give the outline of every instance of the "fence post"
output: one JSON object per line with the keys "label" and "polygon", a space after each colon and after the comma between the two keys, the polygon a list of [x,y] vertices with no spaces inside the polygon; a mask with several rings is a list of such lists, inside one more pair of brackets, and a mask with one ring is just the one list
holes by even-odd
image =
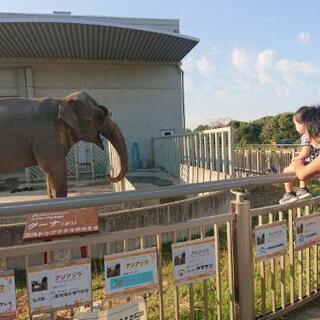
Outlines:
{"label": "fence post", "polygon": [[230,126],[228,132],[228,152],[229,170],[229,175],[232,177],[236,176],[235,175],[235,162],[234,149],[235,151],[234,144],[234,131],[233,127]]}
{"label": "fence post", "polygon": [[31,168],[29,167],[25,169],[25,177],[26,183],[30,183],[31,181]]}
{"label": "fence post", "polygon": [[242,320],[251,320],[255,319],[254,295],[253,268],[252,232],[250,209],[250,202],[242,199],[243,194],[234,192],[238,198],[234,201],[231,201],[231,211],[236,214],[236,223],[233,229],[233,247],[234,257],[235,289],[235,298],[237,306],[236,311],[236,318]]}

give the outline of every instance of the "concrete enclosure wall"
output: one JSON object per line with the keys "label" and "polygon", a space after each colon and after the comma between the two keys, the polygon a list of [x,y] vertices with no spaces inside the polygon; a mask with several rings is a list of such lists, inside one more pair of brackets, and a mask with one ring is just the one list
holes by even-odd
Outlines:
{"label": "concrete enclosure wall", "polygon": [[0,96],[61,97],[77,90],[85,90],[90,94],[101,104],[105,105],[111,109],[115,120],[123,131],[127,140],[129,152],[131,153],[133,143],[138,142],[141,160],[152,160],[152,148],[151,139],[155,136],[160,136],[162,130],[173,130],[175,134],[182,134],[184,125],[182,103],[181,73],[178,64],[136,63],[108,63],[85,61],[78,62],[70,61],[66,62],[60,61],[35,61],[31,60],[27,62],[23,61],[0,62]]}

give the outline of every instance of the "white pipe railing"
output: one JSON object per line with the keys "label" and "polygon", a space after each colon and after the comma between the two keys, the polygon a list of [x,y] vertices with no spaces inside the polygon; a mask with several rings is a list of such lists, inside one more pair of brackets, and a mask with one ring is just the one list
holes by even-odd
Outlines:
{"label": "white pipe railing", "polygon": [[96,195],[90,195],[68,198],[62,198],[42,200],[28,201],[5,204],[0,204],[0,218],[12,215],[20,216],[32,212],[44,212],[94,206],[103,206],[133,201],[138,201],[169,198],[184,196],[195,194],[218,191],[229,190],[236,188],[248,188],[254,186],[268,185],[273,184],[296,181],[295,174],[275,174],[267,176],[257,176],[246,178],[239,178],[202,183],[178,185],[148,189]]}
{"label": "white pipe railing", "polygon": [[225,128],[213,129],[198,133],[161,137],[157,137],[153,139],[153,151],[155,166],[161,168],[179,178],[180,173],[180,164],[224,173],[234,177],[233,151],[234,149],[234,137],[233,130],[230,126]]}

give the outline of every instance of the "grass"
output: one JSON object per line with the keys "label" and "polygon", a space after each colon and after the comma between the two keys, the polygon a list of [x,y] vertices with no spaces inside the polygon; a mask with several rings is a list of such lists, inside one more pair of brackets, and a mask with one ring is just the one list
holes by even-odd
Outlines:
{"label": "grass", "polygon": [[[171,320],[175,319],[175,288],[173,284],[172,273],[171,246],[169,244],[162,246],[163,266],[163,292],[165,319]],[[221,286],[221,307],[222,319],[229,319],[229,292],[226,243],[226,236],[224,230],[220,234],[220,243],[221,249],[219,259]],[[20,271],[16,273],[16,280],[18,307],[18,320],[24,320],[28,319],[28,311],[25,284],[25,272]],[[93,284],[92,284],[94,300],[103,300],[104,296],[104,283],[103,260],[93,260],[92,264],[93,276]],[[195,319],[198,320],[204,319],[203,291],[203,281],[193,283]],[[179,287],[179,299],[180,319],[185,320],[190,319],[189,294],[189,285],[184,285]],[[216,278],[214,275],[208,282],[208,291],[209,319],[216,319],[217,311],[217,301]],[[262,299],[261,284],[262,278],[260,274],[261,263],[255,263],[255,273],[254,277],[255,293],[255,304],[257,314],[262,314]],[[147,300],[149,320],[158,320],[160,307],[159,294],[156,292],[148,294]],[[264,263],[266,277],[265,281],[266,311],[272,311],[271,265],[270,261]],[[280,286],[280,258],[276,258],[275,261],[276,274],[275,279],[276,284],[274,294],[276,301],[276,307],[280,306],[281,297]],[[290,278],[289,257],[286,255],[285,263],[286,303],[289,303],[289,289]],[[71,315],[69,311],[59,312],[58,319],[72,319]],[[303,280],[303,293],[306,289],[307,279],[305,271],[302,278]],[[298,279],[294,279],[295,289],[295,296],[297,299],[298,289]],[[306,271],[306,250],[304,250],[303,270]],[[296,271],[298,266],[297,253],[295,255],[295,265]],[[312,249],[310,255],[313,266],[314,249]],[[314,275],[312,270],[311,275],[311,288],[314,284],[313,279]]]}

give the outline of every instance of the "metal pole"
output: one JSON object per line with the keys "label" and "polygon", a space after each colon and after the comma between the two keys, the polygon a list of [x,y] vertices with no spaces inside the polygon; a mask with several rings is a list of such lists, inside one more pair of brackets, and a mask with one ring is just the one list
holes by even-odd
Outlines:
{"label": "metal pole", "polygon": [[144,200],[157,199],[209,192],[227,190],[235,188],[250,188],[250,186],[254,186],[270,184],[296,181],[296,176],[293,174],[276,174],[267,176],[258,176],[247,178],[237,179],[232,179],[194,184],[185,184],[166,187],[161,187],[156,189],[144,190],[127,191],[119,193],[109,193],[98,195],[89,195],[77,197],[27,201],[15,203],[10,203],[0,204],[0,217],[16,216],[21,216],[30,213],[44,212],[94,206],[100,206],[133,201],[140,201]]}
{"label": "metal pole", "polygon": [[236,217],[236,229],[234,241],[236,246],[235,255],[235,288],[236,292],[235,296],[237,305],[238,305],[237,310],[241,320],[251,320],[255,319],[254,298],[253,269],[252,237],[252,231],[250,209],[250,201],[242,200],[240,195],[238,195],[238,201],[232,201],[231,206],[235,209]]}

